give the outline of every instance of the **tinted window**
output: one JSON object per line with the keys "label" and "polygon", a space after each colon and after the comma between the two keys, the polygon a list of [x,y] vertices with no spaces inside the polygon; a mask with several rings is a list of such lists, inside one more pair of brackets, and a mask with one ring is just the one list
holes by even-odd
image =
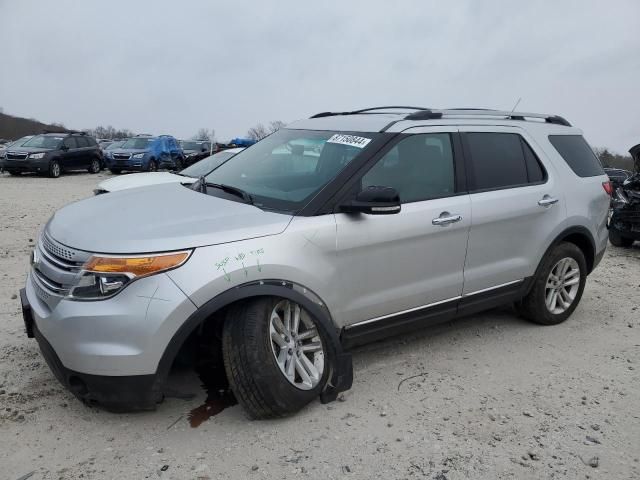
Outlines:
{"label": "tinted window", "polygon": [[362,178],[362,189],[375,185],[396,188],[400,196],[401,202],[406,203],[454,195],[454,168],[452,146],[449,134],[424,134],[412,135],[402,140],[374,165]]}
{"label": "tinted window", "polygon": [[521,142],[524,154],[526,165],[527,174],[529,183],[538,183],[544,181],[546,177],[545,173],[537,157],[525,140],[521,138]]}
{"label": "tinted window", "polygon": [[84,137],[75,137],[77,144],[79,148],[84,148],[89,146],[88,140]]}
{"label": "tinted window", "polygon": [[90,147],[91,146],[96,146],[97,144],[96,140],[92,137],[85,137]]}
{"label": "tinted window", "polygon": [[574,172],[581,177],[599,176],[605,174],[599,160],[590,147],[581,135],[550,135],[549,140],[558,152]]}
{"label": "tinted window", "polygon": [[512,187],[527,184],[527,170],[520,138],[518,134],[498,133],[478,133],[466,133],[470,153],[469,176],[472,190],[487,190]]}
{"label": "tinted window", "polygon": [[72,149],[77,148],[77,144],[75,138],[73,137],[67,137],[66,139],[65,137],[63,144],[70,149]]}

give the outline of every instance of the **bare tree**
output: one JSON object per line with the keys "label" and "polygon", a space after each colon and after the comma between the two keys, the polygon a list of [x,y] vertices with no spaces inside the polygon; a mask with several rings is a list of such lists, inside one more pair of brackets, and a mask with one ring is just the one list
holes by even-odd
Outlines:
{"label": "bare tree", "polygon": [[273,133],[282,128],[287,125],[286,124],[286,123],[280,120],[274,120],[269,123],[269,133]]}
{"label": "bare tree", "polygon": [[195,140],[209,141],[213,141],[215,137],[215,130],[213,129],[209,130],[205,128],[200,128],[194,136],[192,136],[192,139]]}
{"label": "bare tree", "polygon": [[267,136],[270,133],[261,122],[252,127],[248,130],[247,135],[252,140],[258,141]]}

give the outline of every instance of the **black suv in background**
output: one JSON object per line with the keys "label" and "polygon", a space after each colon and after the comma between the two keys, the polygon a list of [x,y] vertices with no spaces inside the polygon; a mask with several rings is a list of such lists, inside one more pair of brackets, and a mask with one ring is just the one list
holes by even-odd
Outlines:
{"label": "black suv in background", "polygon": [[184,154],[183,166],[189,166],[211,155],[212,151],[211,142],[199,140],[180,140],[180,144],[183,150]]}
{"label": "black suv in background", "polygon": [[99,173],[103,162],[102,152],[94,138],[81,132],[74,133],[48,133],[35,136],[21,146],[7,149],[4,161],[4,169],[13,175],[19,175],[24,172],[44,173],[53,178],[59,177],[62,171],[81,170],[87,170],[91,173]]}

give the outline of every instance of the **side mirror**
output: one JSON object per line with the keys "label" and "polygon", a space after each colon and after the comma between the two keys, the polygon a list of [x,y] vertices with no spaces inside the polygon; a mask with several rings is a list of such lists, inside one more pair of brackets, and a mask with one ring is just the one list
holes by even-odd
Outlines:
{"label": "side mirror", "polygon": [[374,215],[380,215],[395,214],[401,212],[401,206],[399,194],[394,188],[382,186],[371,186],[358,193],[355,199],[341,205],[341,210],[345,212],[356,213],[362,213]]}

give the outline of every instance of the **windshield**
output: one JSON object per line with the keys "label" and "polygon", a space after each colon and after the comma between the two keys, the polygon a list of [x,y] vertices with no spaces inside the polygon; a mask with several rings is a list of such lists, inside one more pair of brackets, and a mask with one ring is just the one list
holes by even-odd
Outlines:
{"label": "windshield", "polygon": [[231,158],[237,154],[237,152],[232,152],[224,151],[215,154],[204,159],[186,168],[179,172],[180,174],[196,178],[208,174]]}
{"label": "windshield", "polygon": [[59,147],[64,137],[50,136],[40,135],[34,137],[27,141],[22,145],[25,147],[29,147],[42,148],[55,149]]}
{"label": "windshield", "polygon": [[123,141],[117,141],[109,144],[105,149],[106,150],[112,150],[117,148],[121,148],[125,142]]}
{"label": "windshield", "polygon": [[199,151],[203,149],[208,150],[207,145],[205,145],[205,142],[199,141],[180,141],[181,145],[184,150],[195,150]]}
{"label": "windshield", "polygon": [[222,165],[206,177],[207,182],[227,185],[244,190],[252,196],[256,206],[271,209],[291,212],[300,209],[350,162],[365,150],[372,139],[380,135],[375,133],[356,133],[350,134],[337,132],[281,129],[238,154],[233,160]]}
{"label": "windshield", "polygon": [[130,138],[124,142],[121,148],[126,149],[146,149],[149,144],[153,142],[154,138]]}

